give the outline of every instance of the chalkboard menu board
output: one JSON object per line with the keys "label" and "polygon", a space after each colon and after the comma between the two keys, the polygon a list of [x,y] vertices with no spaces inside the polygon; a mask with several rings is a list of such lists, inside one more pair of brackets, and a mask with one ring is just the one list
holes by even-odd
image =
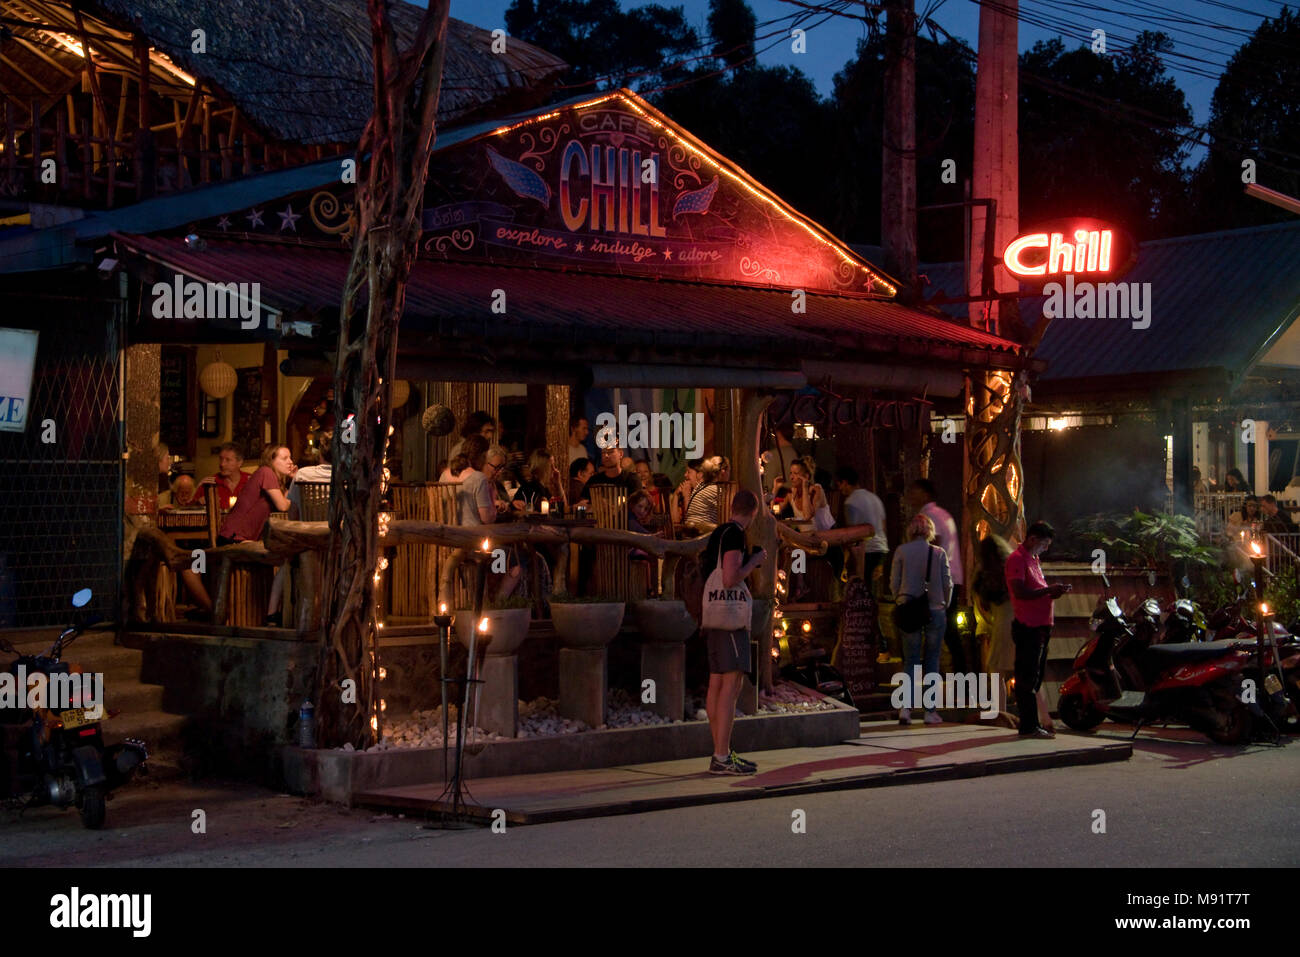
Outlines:
{"label": "chalkboard menu board", "polygon": [[861,710],[867,706],[867,696],[875,690],[875,662],[879,645],[878,605],[865,583],[858,578],[847,584],[842,609],[838,641],[832,660],[843,676],[852,697]]}
{"label": "chalkboard menu board", "polygon": [[188,350],[164,347],[161,354],[159,422],[160,441],[167,445],[172,453],[189,457],[194,453],[190,441],[190,431],[194,417],[192,413],[193,391],[196,387],[192,377],[192,355]]}
{"label": "chalkboard menu board", "polygon": [[263,369],[259,366],[238,369],[238,383],[233,397],[232,442],[239,446],[246,459],[256,463],[259,459],[264,441],[264,427],[266,419],[261,408]]}

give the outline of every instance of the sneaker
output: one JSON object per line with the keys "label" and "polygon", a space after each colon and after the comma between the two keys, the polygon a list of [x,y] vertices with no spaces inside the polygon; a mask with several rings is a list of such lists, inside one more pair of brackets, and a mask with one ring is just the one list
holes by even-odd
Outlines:
{"label": "sneaker", "polygon": [[901,725],[910,725],[911,718],[910,709],[901,709],[899,713],[899,719],[898,723]]}
{"label": "sneaker", "polygon": [[732,750],[729,756],[732,761],[743,768],[751,769],[756,771],[757,767],[756,763],[745,759]]}
{"label": "sneaker", "polygon": [[725,761],[719,761],[711,755],[708,773],[720,775],[746,775],[755,773],[755,769],[745,767],[735,762],[730,754]]}
{"label": "sneaker", "polygon": [[1052,739],[1056,736],[1054,732],[1043,727],[1040,727],[1032,731],[1027,732],[1023,731],[1019,731],[1019,736],[1024,738]]}
{"label": "sneaker", "polygon": [[944,722],[942,718],[936,711],[930,710],[932,711],[926,711],[924,718],[924,723],[928,725],[940,724]]}

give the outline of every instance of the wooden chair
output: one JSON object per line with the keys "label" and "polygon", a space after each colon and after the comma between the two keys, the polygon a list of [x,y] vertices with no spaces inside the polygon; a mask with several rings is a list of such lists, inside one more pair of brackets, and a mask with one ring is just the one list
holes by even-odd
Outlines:
{"label": "wooden chair", "polygon": [[293,488],[297,490],[299,502],[297,519],[303,521],[329,521],[330,493],[330,482],[296,482]]}
{"label": "wooden chair", "polygon": [[[596,546],[595,581],[595,592],[619,600],[627,600],[629,585],[629,563],[627,546],[602,546]],[[612,485],[598,485],[590,488],[592,514],[599,528],[627,531],[627,507],[628,493],[623,487]]]}
{"label": "wooden chair", "polygon": [[[430,588],[430,582],[436,581],[435,545],[401,545],[393,549],[393,556],[387,576],[390,587],[390,611],[393,616],[417,618],[421,621],[429,621],[436,612],[436,590]],[[425,485],[389,485],[389,492],[393,507],[393,514],[395,519],[431,520],[431,498]]]}
{"label": "wooden chair", "polygon": [[[446,601],[450,612],[457,609],[472,608],[475,597],[473,583],[457,573],[464,567],[461,562],[462,550],[446,546],[430,546],[432,559],[427,586],[430,592],[430,607],[435,613],[439,600]],[[458,499],[461,483],[448,482],[444,483],[428,483],[422,487],[427,503],[429,520],[436,523],[455,526],[460,525]]]}

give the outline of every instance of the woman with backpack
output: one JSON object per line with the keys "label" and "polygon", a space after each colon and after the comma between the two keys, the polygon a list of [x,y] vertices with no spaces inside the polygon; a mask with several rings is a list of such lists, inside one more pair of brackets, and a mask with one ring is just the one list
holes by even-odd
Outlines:
{"label": "woman with backpack", "polygon": [[[935,526],[927,515],[917,513],[906,527],[909,541],[896,550],[892,565],[891,588],[896,600],[894,619],[902,635],[905,681],[914,682],[914,666],[923,665],[922,677],[939,671],[939,660],[947,619],[947,609],[953,589],[947,554],[943,549],[931,544],[936,536]],[[936,709],[926,709],[925,724],[943,723]],[[904,706],[899,713],[899,725],[910,725],[911,709]],[[920,689],[914,687],[910,702],[917,703]]]}

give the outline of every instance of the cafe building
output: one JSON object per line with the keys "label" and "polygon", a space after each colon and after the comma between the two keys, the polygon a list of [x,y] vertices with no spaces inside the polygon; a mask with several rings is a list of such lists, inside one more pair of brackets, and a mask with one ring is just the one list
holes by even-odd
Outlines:
{"label": "cafe building", "polygon": [[[393,401],[386,515],[441,528],[458,524],[453,490],[437,480],[457,435],[444,427],[482,409],[496,420],[496,439],[524,454],[545,447],[563,468],[571,416],[692,416],[699,444],[626,435],[624,452],[676,483],[693,451],[725,456],[734,464],[718,520],[736,487],[763,491],[784,462],[776,433],[785,430],[802,452],[821,441],[894,504],[906,480],[922,474],[925,436],[933,413],[961,416],[967,374],[1022,366],[1020,346],[929,309],[901,305],[896,281],[634,93],[619,89],[441,127],[428,178],[419,251],[407,288]],[[113,502],[125,531],[115,562],[103,562],[102,581],[128,621],[128,641],[157,649],[154,678],[214,715],[283,741],[288,713],[308,687],[320,628],[319,600],[303,547],[256,558],[214,547],[214,510],[159,512],[157,440],[196,478],[215,472],[218,447],[234,442],[250,468],[264,443],[285,444],[299,464],[312,461],[333,422],[332,370],[340,300],[357,218],[341,156],[192,192],[185,216],[117,215],[105,233],[67,239],[85,265],[67,291],[107,320],[100,376],[121,384],[97,415],[106,424],[95,503]],[[393,674],[392,710],[435,704],[438,635],[431,623],[441,599],[463,605],[469,584],[452,569],[451,544],[431,541],[393,547],[377,580],[384,623],[379,654]],[[674,527],[648,575],[627,573],[626,549],[602,545],[596,572],[604,597],[629,602],[681,592],[684,567],[703,542]],[[554,695],[557,652],[543,587],[530,595],[529,636],[519,652],[518,695]],[[216,569],[215,620],[186,621],[176,551],[203,550]],[[68,265],[5,277],[26,296],[26,323],[36,328]],[[837,534],[779,526],[765,509],[754,533],[789,551],[804,546],[816,556]],[[794,611],[834,644],[839,625],[835,585],[828,582]],[[266,626],[264,605],[277,560],[292,564],[281,625]],[[626,502],[594,507],[590,523],[617,532],[626,528]],[[778,608],[786,586],[773,568],[755,586],[756,598]],[[322,499],[304,495],[302,520],[325,519]],[[212,669],[240,672],[241,689],[211,682]],[[7,555],[17,593],[27,586],[21,556]],[[255,683],[269,673],[291,675],[270,691]],[[49,251],[25,237],[33,267]],[[902,516],[895,503],[888,533],[896,545]],[[620,674],[614,643],[610,651],[610,682]],[[27,488],[24,507],[34,508],[39,491]],[[776,636],[762,635],[765,662]],[[636,641],[629,614],[622,637]]]}

